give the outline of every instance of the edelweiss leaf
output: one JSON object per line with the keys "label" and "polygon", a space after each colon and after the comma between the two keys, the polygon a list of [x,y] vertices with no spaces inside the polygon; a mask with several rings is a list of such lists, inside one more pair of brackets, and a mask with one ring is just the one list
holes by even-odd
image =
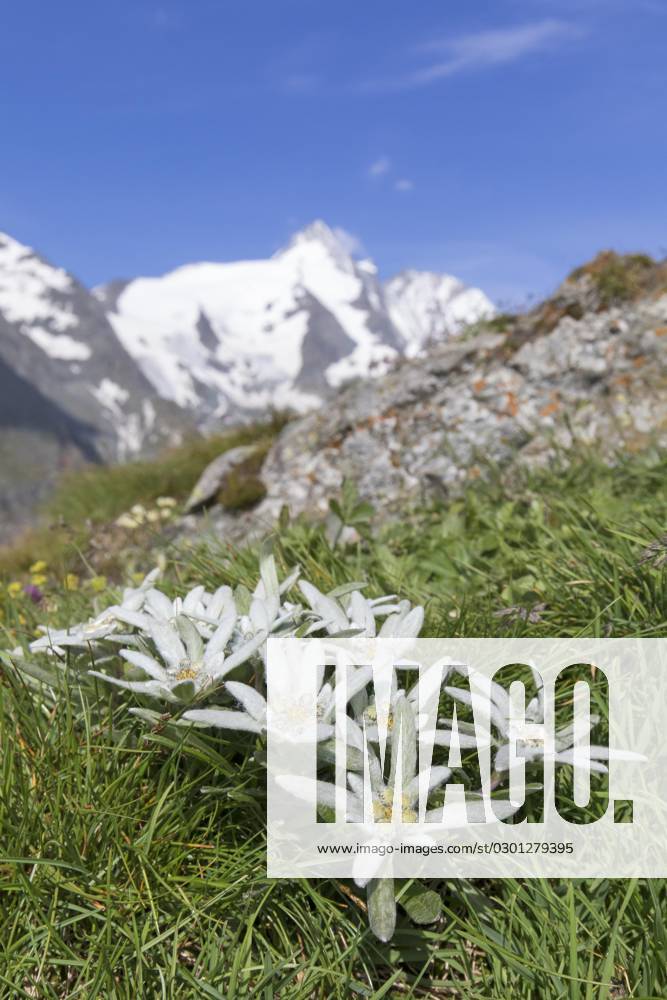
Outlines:
{"label": "edelweiss leaf", "polygon": [[266,701],[262,695],[253,688],[246,684],[241,682],[227,681],[225,686],[232,695],[255,720],[262,725],[266,724],[267,705]]}
{"label": "edelweiss leaf", "polygon": [[260,725],[246,713],[211,707],[207,709],[195,709],[184,712],[181,718],[188,721],[224,729],[254,732],[258,734],[262,731]]}

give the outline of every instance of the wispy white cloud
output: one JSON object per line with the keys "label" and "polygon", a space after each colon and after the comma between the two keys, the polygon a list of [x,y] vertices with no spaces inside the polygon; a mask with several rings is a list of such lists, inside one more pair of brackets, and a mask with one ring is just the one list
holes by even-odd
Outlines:
{"label": "wispy white cloud", "polygon": [[582,28],[566,21],[550,18],[526,24],[504,28],[487,30],[461,36],[437,39],[419,47],[418,51],[425,56],[430,55],[431,59],[427,64],[404,75],[391,79],[369,83],[362,89],[379,91],[388,90],[404,90],[425,86],[461,73],[479,71],[501,65],[511,64],[533,53],[555,48],[579,37],[583,34]]}
{"label": "wispy white cloud", "polygon": [[391,168],[391,162],[388,157],[382,156],[375,160],[368,168],[367,173],[370,178],[378,178],[388,173]]}
{"label": "wispy white cloud", "polygon": [[[381,156],[374,161],[366,170],[367,176],[374,180],[378,180],[384,178],[388,175],[395,175],[395,169],[390,159],[386,156]],[[414,183],[410,178],[400,176],[394,180],[393,178],[386,178],[392,181],[391,186],[394,191],[405,193],[412,191],[414,188]]]}

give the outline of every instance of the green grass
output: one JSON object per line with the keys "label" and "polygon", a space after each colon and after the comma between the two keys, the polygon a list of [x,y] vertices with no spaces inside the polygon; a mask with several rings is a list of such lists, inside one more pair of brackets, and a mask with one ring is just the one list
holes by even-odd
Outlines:
{"label": "green grass", "polygon": [[[611,1000],[667,997],[667,893],[663,881],[492,880],[430,884],[444,900],[440,922],[420,929],[400,910],[397,932],[389,946],[378,943],[367,930],[363,896],[350,881],[266,881],[263,774],[251,736],[200,733],[181,740],[136,726],[114,693],[100,690],[98,700],[79,707],[66,696],[45,710],[12,672],[0,676],[0,998],[208,998],[451,997],[485,1000]],[[502,485],[500,478],[473,486],[462,501],[406,515],[401,523],[332,551],[321,530],[301,520],[282,531],[276,548],[283,564],[301,563],[306,576],[325,589],[352,579],[367,579],[369,592],[395,591],[427,605],[426,635],[667,635],[667,571],[641,553],[667,530],[666,455],[649,454],[623,459],[613,471],[590,457],[568,471],[556,468]],[[221,541],[202,541],[173,551],[170,578],[175,592],[192,583],[255,582],[256,550],[234,551]],[[7,593],[2,600],[6,646],[29,637],[45,611]],[[57,624],[80,618],[95,600],[107,603],[112,595],[88,596],[84,590],[53,593],[51,617]],[[544,605],[533,622],[497,611]]]}
{"label": "green grass", "polygon": [[[26,570],[36,558],[43,559],[63,575],[73,567],[72,554],[85,548],[92,532],[99,526],[107,524],[136,504],[150,504],[161,496],[171,496],[181,503],[185,501],[206,466],[221,453],[239,445],[257,444],[258,452],[263,458],[269,445],[284,422],[282,416],[277,415],[266,422],[246,425],[211,437],[195,437],[150,459],[112,466],[90,466],[63,476],[57,489],[44,508],[40,524],[17,538],[14,544],[0,549],[0,574],[13,574]],[[246,503],[250,495],[246,490]]]}
{"label": "green grass", "polygon": [[642,253],[621,255],[611,251],[603,251],[592,260],[571,272],[570,279],[577,280],[589,274],[598,293],[601,307],[606,308],[624,301],[632,300],[657,288],[664,288],[665,274],[664,261],[659,263],[649,256]]}
{"label": "green grass", "polygon": [[69,523],[82,523],[89,520],[95,523],[107,522],[125,511],[134,503],[148,503],[162,495],[172,496],[178,499],[185,500],[205,467],[217,456],[233,447],[263,441],[277,430],[270,425],[252,424],[233,431],[208,438],[195,438],[150,460],[133,462],[128,464],[93,468],[65,477],[48,506],[47,513],[52,519],[62,518]]}

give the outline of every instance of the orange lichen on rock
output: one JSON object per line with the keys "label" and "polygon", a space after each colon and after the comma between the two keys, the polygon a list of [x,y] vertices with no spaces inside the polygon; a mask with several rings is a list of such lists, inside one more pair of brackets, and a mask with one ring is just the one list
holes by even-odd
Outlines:
{"label": "orange lichen on rock", "polygon": [[559,400],[555,399],[549,403],[544,406],[539,412],[541,417],[547,417],[557,412],[560,408],[560,404]]}
{"label": "orange lichen on rock", "polygon": [[517,397],[515,393],[510,390],[507,394],[507,411],[510,416],[515,417],[517,414],[519,409],[519,405]]}

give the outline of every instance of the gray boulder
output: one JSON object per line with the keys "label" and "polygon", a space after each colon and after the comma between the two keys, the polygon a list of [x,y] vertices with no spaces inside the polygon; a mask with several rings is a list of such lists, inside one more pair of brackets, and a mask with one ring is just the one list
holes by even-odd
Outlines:
{"label": "gray boulder", "polygon": [[200,476],[187,501],[184,509],[185,513],[195,513],[202,510],[213,503],[223,486],[230,472],[249,459],[256,450],[254,445],[248,446],[239,446],[226,451],[211,462]]}

